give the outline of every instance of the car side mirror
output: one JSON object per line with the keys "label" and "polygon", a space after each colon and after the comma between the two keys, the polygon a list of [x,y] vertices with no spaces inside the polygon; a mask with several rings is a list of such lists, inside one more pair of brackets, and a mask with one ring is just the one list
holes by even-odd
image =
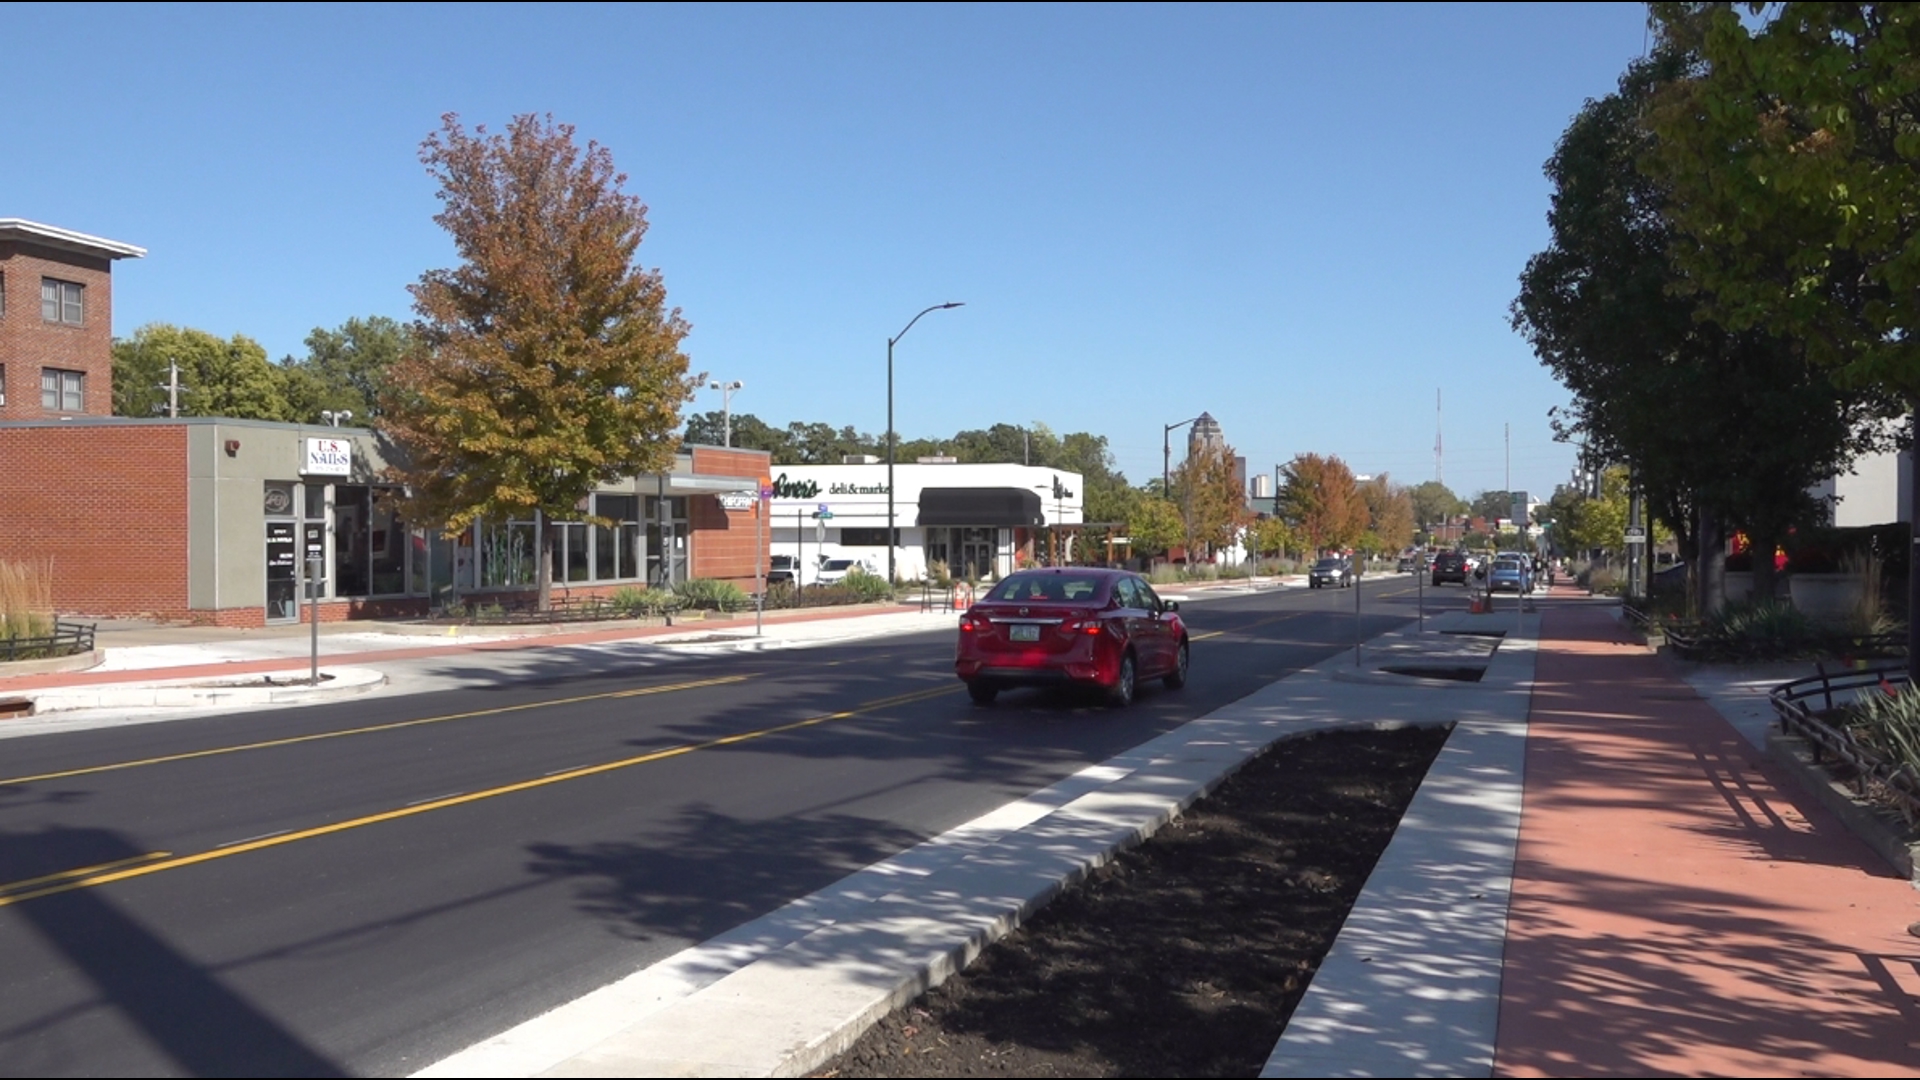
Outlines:
{"label": "car side mirror", "polygon": [[1162,610],[1166,612],[1177,612],[1179,609],[1179,602],[1171,600],[1164,600],[1162,603]]}

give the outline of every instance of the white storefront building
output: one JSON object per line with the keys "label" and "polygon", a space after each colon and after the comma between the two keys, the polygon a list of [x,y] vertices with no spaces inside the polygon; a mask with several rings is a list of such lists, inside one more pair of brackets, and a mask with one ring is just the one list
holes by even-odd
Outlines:
{"label": "white storefront building", "polygon": [[[903,581],[925,577],[929,561],[943,561],[955,577],[999,577],[1013,571],[1023,559],[1044,553],[1035,547],[1035,533],[1049,526],[1083,523],[1083,487],[1081,474],[1048,468],[1008,464],[896,463],[893,506],[898,538],[894,556],[897,574]],[[796,557],[804,567],[815,567],[821,558],[852,558],[874,573],[887,573],[888,468],[883,464],[772,465],[771,552]]]}

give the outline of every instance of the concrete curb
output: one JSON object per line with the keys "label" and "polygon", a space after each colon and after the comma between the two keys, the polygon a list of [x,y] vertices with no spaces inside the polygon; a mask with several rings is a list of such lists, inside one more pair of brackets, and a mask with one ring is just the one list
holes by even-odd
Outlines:
{"label": "concrete curb", "polygon": [[105,658],[103,649],[96,648],[87,652],[46,659],[34,660],[10,661],[0,665],[0,682],[13,677],[87,670],[99,665]]}
{"label": "concrete curb", "polygon": [[122,684],[26,691],[21,695],[34,700],[36,715],[74,710],[95,709],[226,707],[309,703],[335,700],[367,693],[387,683],[384,673],[368,668],[321,668],[321,675],[329,680],[321,687],[248,685],[270,679],[305,679],[308,668],[303,668],[218,679],[176,680],[144,684]]}
{"label": "concrete curb", "polygon": [[1796,735],[1771,730],[1766,738],[1769,757],[1791,775],[1799,785],[1839,818],[1844,826],[1890,864],[1894,870],[1920,888],[1920,839],[1907,839],[1914,834],[1905,828],[1897,815],[1857,798],[1841,783],[1832,779],[1823,767],[1814,761],[1811,745]]}

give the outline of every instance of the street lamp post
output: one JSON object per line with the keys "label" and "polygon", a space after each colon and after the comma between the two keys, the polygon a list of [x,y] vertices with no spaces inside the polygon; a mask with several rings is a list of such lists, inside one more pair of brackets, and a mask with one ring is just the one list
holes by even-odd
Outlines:
{"label": "street lamp post", "polygon": [[950,302],[928,307],[915,315],[897,335],[888,339],[887,352],[887,461],[888,581],[891,585],[897,580],[895,559],[897,542],[894,469],[895,457],[893,354],[895,344],[902,339],[915,323],[927,313],[964,306],[964,302]]}
{"label": "street lamp post", "polygon": [[1170,431],[1195,423],[1200,417],[1196,417],[1163,426],[1163,483],[1162,494],[1163,498],[1170,497]]}
{"label": "street lamp post", "polygon": [[713,390],[721,391],[723,395],[723,446],[730,448],[731,443],[730,400],[733,392],[743,389],[744,383],[740,379],[726,382],[718,381],[710,381],[709,388]]}

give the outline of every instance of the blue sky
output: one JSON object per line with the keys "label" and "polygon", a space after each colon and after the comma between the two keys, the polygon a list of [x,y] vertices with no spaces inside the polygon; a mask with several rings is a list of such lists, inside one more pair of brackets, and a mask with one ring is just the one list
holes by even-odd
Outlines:
{"label": "blue sky", "polygon": [[[1545,412],[1567,398],[1506,323],[1521,267],[1546,242],[1544,161],[1583,99],[1604,94],[1648,41],[1641,5],[668,7],[492,6],[9,6],[8,55],[11,132],[0,158],[0,212],[139,244],[150,256],[116,266],[116,333],[158,320],[259,339],[273,357],[302,353],[306,333],[360,315],[411,317],[406,285],[453,258],[417,148],[447,111],[497,130],[516,113],[549,113],[610,148],[652,223],[639,253],[695,328],[685,344],[695,371],[746,382],[733,407],[779,425],[797,419],[884,430],[886,340],[924,306],[955,299],[968,306],[927,316],[897,347],[897,426],[907,438],[1008,422],[1105,433],[1130,480],[1158,473],[1162,425],[1209,411],[1258,471],[1310,450],[1410,483],[1434,477],[1435,390],[1445,390],[1445,481],[1463,496],[1506,485],[1503,424],[1511,424],[1512,485],[1544,494],[1568,474],[1574,452],[1552,441]],[[718,409],[718,393],[702,392],[689,409]]]}

